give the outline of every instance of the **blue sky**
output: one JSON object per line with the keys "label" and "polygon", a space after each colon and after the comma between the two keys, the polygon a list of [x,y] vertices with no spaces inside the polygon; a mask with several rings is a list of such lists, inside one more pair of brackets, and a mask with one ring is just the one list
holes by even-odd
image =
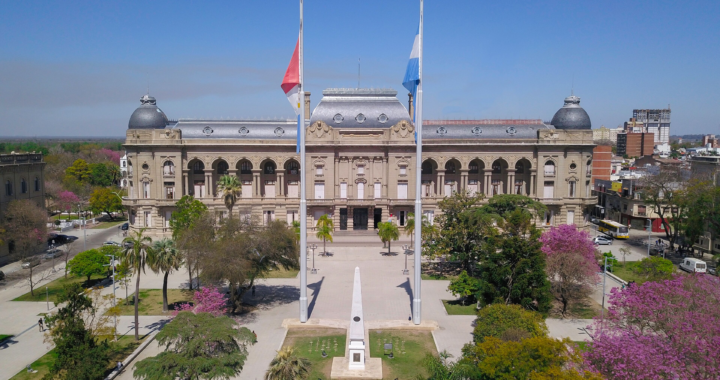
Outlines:
{"label": "blue sky", "polygon": [[[0,4],[0,136],[124,136],[128,119],[148,86],[169,118],[292,118],[293,112],[279,87],[298,34],[298,3],[292,0],[201,2],[147,1],[142,2],[118,1],[5,1]],[[550,120],[573,86],[595,127],[614,127],[631,117],[633,108],[662,108],[672,105],[672,134],[720,133],[720,41],[720,1],[517,1],[511,2],[427,0],[425,6],[425,119],[524,118]],[[357,87],[357,62],[361,59],[361,87],[397,88],[401,101],[408,101],[401,84],[418,21],[418,0],[354,1],[305,0],[305,87],[312,92],[313,107],[326,87]]]}

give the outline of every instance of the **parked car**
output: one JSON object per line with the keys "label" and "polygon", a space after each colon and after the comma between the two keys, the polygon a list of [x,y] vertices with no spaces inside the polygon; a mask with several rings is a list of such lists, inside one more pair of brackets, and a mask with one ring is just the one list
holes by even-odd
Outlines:
{"label": "parked car", "polygon": [[43,256],[44,259],[51,260],[54,258],[62,256],[64,254],[62,250],[58,249],[51,249],[47,251],[46,252]]}
{"label": "parked car", "polygon": [[121,230],[126,231],[129,229],[129,223],[127,222],[123,224],[122,223]]}
{"label": "parked car", "polygon": [[121,244],[114,241],[108,241],[102,244],[105,246],[116,246],[120,247],[121,245]]}
{"label": "parked car", "polygon": [[594,216],[590,218],[590,222],[594,224],[599,224],[600,220],[598,217],[594,217]]}
{"label": "parked car", "polygon": [[611,245],[612,243],[612,239],[608,237],[602,236],[598,236],[593,239],[593,243],[597,245]]}
{"label": "parked car", "polygon": [[21,267],[24,269],[28,269],[36,266],[40,264],[41,260],[38,256],[34,256],[29,258],[22,262]]}
{"label": "parked car", "polygon": [[679,266],[682,270],[693,273],[706,273],[707,269],[707,265],[704,261],[694,258],[685,258]]}
{"label": "parked car", "polygon": [[4,281],[5,277],[5,276],[4,272],[0,271],[0,281]]}

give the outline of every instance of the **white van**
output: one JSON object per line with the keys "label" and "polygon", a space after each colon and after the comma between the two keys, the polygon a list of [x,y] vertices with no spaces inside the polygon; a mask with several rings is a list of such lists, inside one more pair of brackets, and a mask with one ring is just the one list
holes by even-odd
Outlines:
{"label": "white van", "polygon": [[706,273],[707,267],[706,263],[704,261],[694,258],[685,258],[680,265],[680,269],[693,273],[693,272],[698,273]]}

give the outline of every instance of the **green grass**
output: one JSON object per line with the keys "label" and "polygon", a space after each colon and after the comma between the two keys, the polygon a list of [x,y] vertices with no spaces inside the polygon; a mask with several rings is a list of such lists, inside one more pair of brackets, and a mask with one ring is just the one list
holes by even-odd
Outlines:
{"label": "green grass", "polygon": [[[346,339],[346,330],[342,329],[323,329],[299,328],[288,330],[283,346],[292,346],[296,348],[298,356],[306,358],[311,361],[311,372],[307,378],[310,379],[330,379],[330,375],[333,357],[344,357],[345,353]],[[326,358],[322,357],[323,348],[327,354]]]}
{"label": "green grass", "polygon": [[293,269],[287,270],[281,268],[278,270],[269,272],[266,278],[296,278],[299,272],[299,268],[298,270]]}
{"label": "green grass", "polygon": [[[586,319],[591,319],[597,316],[600,316],[602,308],[600,304],[588,297],[587,299],[572,302],[568,305],[568,309],[565,318]],[[553,300],[552,304],[552,308],[547,318],[562,319],[562,305],[558,300]]]}
{"label": "green grass", "polygon": [[106,229],[108,228],[117,226],[126,222],[127,222],[127,219],[124,219],[120,218],[122,219],[117,219],[112,221],[104,222],[102,222],[91,228],[94,229]]}
{"label": "green grass", "polygon": [[611,273],[624,280],[628,282],[634,281],[638,284],[641,284],[646,281],[646,278],[635,273],[633,270],[639,263],[638,261],[629,261],[624,264],[620,261],[613,266]]}
{"label": "green grass", "polygon": [[[120,336],[117,342],[112,342],[112,337],[105,337],[100,339],[105,340],[110,340],[110,358],[107,369],[106,374],[109,374],[115,368],[117,361],[122,361],[130,355],[142,342],[147,336],[142,336],[140,341],[135,341],[134,336]],[[29,373],[24,369],[11,378],[11,380],[38,380],[50,372],[50,369],[57,359],[57,352],[53,349],[31,364],[31,368],[38,372],[34,373]]]}
{"label": "green grass", "polygon": [[423,273],[421,275],[421,279],[424,280],[446,280],[451,281],[457,278],[457,276],[453,276],[435,275],[431,275]]}
{"label": "green grass", "polygon": [[460,300],[442,300],[445,309],[449,315],[476,315],[477,311],[475,302],[471,302],[464,306]]}
{"label": "green grass", "polygon": [[590,348],[591,342],[585,341],[576,341],[573,343],[577,344],[579,350],[583,352],[586,352]]}
{"label": "green grass", "polygon": [[11,337],[15,335],[10,335],[0,334],[0,343],[6,339],[10,338]]}
{"label": "green grass", "polygon": [[[139,315],[165,315],[162,310],[162,289],[141,289],[139,293],[139,300],[138,309]],[[177,303],[186,303],[192,301],[193,291],[178,289],[167,289],[169,310],[173,310],[173,305]],[[120,308],[120,315],[134,315],[134,292],[128,296],[127,303],[121,301]]]}
{"label": "green grass", "polygon": [[[428,374],[422,363],[427,354],[438,355],[433,337],[430,331],[410,330],[372,330],[369,332],[370,344],[370,357],[381,357],[383,365],[383,377],[387,379],[414,379],[420,376],[427,378]],[[391,359],[384,352],[384,343],[393,343],[394,350],[393,354],[395,358]]]}
{"label": "green grass", "polygon": [[79,218],[77,214],[69,214],[71,215],[63,214],[59,214],[51,217],[52,220],[60,220],[58,219],[65,220],[76,220],[81,219],[83,218]]}
{"label": "green grass", "polygon": [[69,285],[77,282],[83,286],[87,285],[92,286],[96,284],[106,277],[104,276],[91,276],[90,284],[85,284],[87,277],[78,277],[68,274],[68,278],[62,277],[51,282],[46,285],[37,286],[34,290],[34,296],[29,292],[12,300],[15,301],[25,301],[46,302],[46,286],[47,288],[47,294],[51,302],[55,302],[59,294],[61,294],[65,285]]}

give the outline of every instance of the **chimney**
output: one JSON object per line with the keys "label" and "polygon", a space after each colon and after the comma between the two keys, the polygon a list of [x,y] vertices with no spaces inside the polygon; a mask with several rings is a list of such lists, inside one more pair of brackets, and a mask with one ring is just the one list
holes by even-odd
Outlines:
{"label": "chimney", "polygon": [[310,120],[311,115],[310,112],[310,97],[311,93],[308,91],[306,91],[305,93],[304,91],[305,97],[304,105],[305,109],[305,120]]}
{"label": "chimney", "polygon": [[409,115],[412,121],[414,113],[413,99],[414,101],[412,93],[408,93],[409,101],[408,105],[409,104],[408,108],[409,110]]}

